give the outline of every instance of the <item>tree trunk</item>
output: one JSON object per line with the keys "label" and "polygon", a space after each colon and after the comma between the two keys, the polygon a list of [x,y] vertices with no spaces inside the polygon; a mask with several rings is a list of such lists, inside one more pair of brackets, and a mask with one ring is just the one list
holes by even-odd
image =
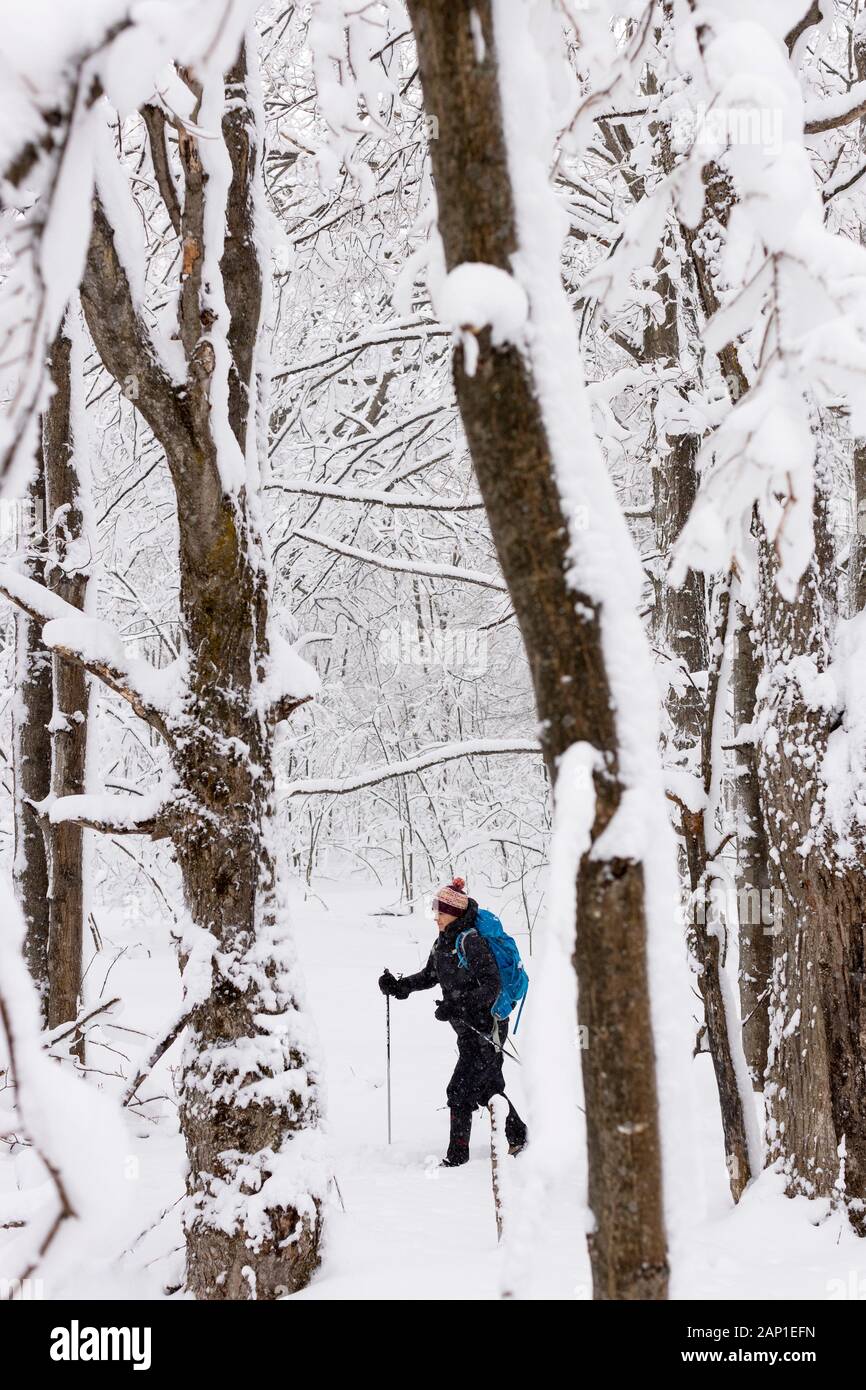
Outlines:
{"label": "tree trunk", "polygon": [[714,856],[708,845],[707,818],[713,775],[713,737],[721,690],[721,671],[730,610],[730,585],[723,590],[714,652],[707,675],[706,707],[701,738],[701,775],[707,810],[692,811],[682,807],[682,824],[692,898],[692,919],[689,930],[691,945],[699,967],[698,982],[704,1006],[707,1037],[718,1090],[730,1188],[734,1201],[738,1201],[753,1174],[753,1157],[749,1149],[746,1105],[750,1103],[743,1067],[738,1071],[734,1052],[741,1044],[734,1030],[740,1026],[738,1017],[730,1017],[724,977],[725,953],[723,948],[726,926],[715,909],[711,888]]}
{"label": "tree trunk", "polygon": [[[773,907],[773,962],[766,1085],[768,1158],[782,1160],[789,1192],[845,1199],[855,1229],[866,1228],[866,1102],[863,939],[866,914],[866,884],[859,864],[838,860],[826,820],[820,771],[832,722],[828,712],[809,708],[792,668],[793,657],[810,657],[819,672],[826,668],[829,644],[822,592],[833,560],[821,491],[821,472],[817,468],[816,554],[802,579],[796,600],[788,603],[778,592],[776,556],[764,537],[759,536],[760,662],[762,742],[758,755],[760,809],[767,849],[766,862]],[[709,318],[720,306],[709,266],[700,249],[701,234],[714,221],[725,230],[736,198],[729,180],[717,164],[704,169],[705,204],[698,228],[681,227],[691,252],[705,316]],[[719,363],[734,403],[748,391],[748,380],[734,343],[719,352]]]}
{"label": "tree trunk", "polygon": [[832,827],[827,823],[821,769],[833,718],[825,709],[810,707],[791,668],[791,654],[812,658],[818,673],[826,669],[829,645],[823,608],[821,577],[832,557],[824,500],[819,491],[815,517],[816,555],[803,577],[796,601],[784,601],[775,584],[776,558],[762,540],[763,665],[765,693],[762,703],[764,729],[760,759],[761,804],[769,847],[769,873],[778,910],[774,938],[768,1097],[770,1158],[781,1158],[791,1192],[845,1199],[853,1226],[866,1234],[866,1012],[864,1008],[864,923],[866,919],[866,876],[858,863],[837,858]]}
{"label": "tree trunk", "polygon": [[[679,668],[680,688],[670,687],[666,703],[674,754],[700,746],[707,714],[705,693],[698,681],[709,665],[705,584],[703,575],[691,570],[681,588],[675,589],[663,578],[657,586],[654,626],[656,641]],[[697,491],[696,459],[699,441],[695,436],[682,435],[668,438],[667,449],[653,472],[656,530],[659,554],[670,555],[691,510]]]}
{"label": "tree trunk", "polygon": [[[193,1010],[183,1056],[181,1119],[189,1158],[187,1283],[198,1297],[216,1299],[270,1298],[295,1291],[307,1283],[317,1264],[320,1223],[318,1208],[306,1212],[281,1199],[268,1206],[264,1196],[267,1181],[279,1189],[279,1162],[294,1135],[311,1126],[316,1119],[315,1092],[294,999],[288,943],[278,919],[268,822],[272,812],[272,731],[257,717],[249,699],[239,699],[244,669],[251,670],[251,647],[239,645],[231,712],[202,690],[194,701],[192,726],[197,728],[179,766],[185,793],[200,809],[173,834],[191,920],[218,942],[210,992]],[[219,1215],[224,1194],[234,1188],[246,1211],[236,1227],[226,1233]],[[241,608],[232,608],[228,577],[220,627]],[[215,752],[210,730],[219,728],[225,752]],[[278,1102],[270,1096],[278,1080],[283,1088]],[[251,757],[239,757],[234,748],[248,747]]]}
{"label": "tree trunk", "polygon": [[854,447],[853,460],[855,519],[855,527],[851,542],[848,571],[849,612],[851,616],[862,611],[866,604],[866,442],[857,440]]}
{"label": "tree trunk", "polygon": [[[514,605],[530,664],[547,770],[554,783],[561,754],[582,739],[601,752],[604,769],[595,775],[596,814],[591,836],[594,845],[617,811],[621,797],[616,719],[602,645],[599,608],[590,596],[569,586],[570,532],[555,478],[551,444],[530,363],[515,346],[492,347],[489,329],[478,335],[478,358],[471,372],[461,347],[455,351],[454,376],[461,415],[500,562]],[[589,1029],[590,1044],[583,1056],[589,1163],[589,1198],[596,1225],[590,1243],[595,1296],[602,1299],[665,1299],[668,1275],[661,1191],[660,1145],[647,971],[643,868],[639,862],[588,855],[579,864],[574,962],[578,978],[580,1023]],[[491,0],[409,0],[426,109],[438,119],[438,135],[430,147],[447,269],[465,262],[483,262],[511,273],[511,256],[519,249],[502,119]],[[474,35],[483,34],[483,54]]]}
{"label": "tree trunk", "polygon": [[[202,90],[186,75],[198,101],[193,120],[222,133],[222,143],[198,140],[195,125],[176,123],[184,192],[179,229],[183,249],[178,332],[187,363],[187,381],[179,388],[169,376],[131,295],[106,214],[97,206],[81,300],[102,362],[119,383],[135,380],[135,403],[163,447],[177,496],[181,621],[187,664],[183,690],[168,714],[150,713],[167,742],[177,783],[152,832],[172,838],[193,928],[185,977],[190,1019],[182,1061],[181,1121],[189,1162],[186,1215],[188,1288],[200,1299],[272,1299],[303,1287],[317,1265],[325,1180],[310,1154],[319,1108],[318,1078],[310,1058],[309,1029],[298,1008],[294,958],[275,878],[276,853],[271,838],[275,725],[297,706],[288,691],[281,701],[267,685],[269,650],[267,624],[271,581],[252,495],[259,473],[256,358],[262,303],[261,229],[255,225],[256,184],[261,178],[261,128],[247,91],[244,53],[225,81]],[[225,158],[231,165],[231,187],[220,192]]]}
{"label": "tree trunk", "polygon": [[[84,610],[88,578],[87,571],[81,562],[82,543],[86,543],[84,510],[74,448],[84,449],[84,441],[72,438],[72,393],[82,387],[72,379],[73,344],[68,333],[61,329],[53,345],[49,365],[54,392],[43,419],[43,443],[50,550],[46,572],[49,587],[74,608]],[[49,992],[48,1024],[51,1029],[78,1016],[81,987],[83,930],[85,913],[84,894],[83,830],[76,824],[68,822],[48,826],[50,889]],[[82,668],[57,656],[53,658],[54,704],[51,727],[52,762],[51,797],[82,794],[85,788],[89,694],[88,677]]]}
{"label": "tree trunk", "polygon": [[[49,796],[51,783],[51,736],[49,730],[53,706],[52,657],[41,642],[39,625],[23,611],[16,612],[16,696],[13,708],[14,823],[15,833],[14,882],[25,925],[25,957],[38,994],[43,1023],[49,1022],[49,894],[47,849],[40,816],[33,806]],[[28,536],[24,571],[29,578],[44,583],[46,559],[44,471],[41,447],[37,456],[37,472],[28,492],[27,513],[33,520]]]}
{"label": "tree trunk", "polygon": [[[736,790],[739,821],[737,842],[738,856],[739,987],[745,1057],[755,1089],[763,1091],[769,1048],[769,999],[773,952],[772,937],[774,929],[768,867],[768,852],[760,804],[757,750],[753,736],[738,744]],[[751,613],[743,604],[737,602],[733,686],[735,731],[752,725],[756,717],[758,667],[754,645],[756,639]]]}
{"label": "tree trunk", "polygon": [[[710,659],[706,588],[703,575],[691,570],[678,590],[663,578],[656,586],[655,633],[657,643],[677,667],[678,683],[670,686],[666,701],[668,724],[665,753],[666,765],[682,765],[699,775],[706,807],[695,812],[681,805],[680,826],[686,874],[691,890],[688,937],[698,966],[698,983],[704,1005],[706,1037],[718,1090],[729,1180],[733,1199],[737,1201],[752,1176],[743,1096],[732,1049],[739,1047],[739,1038],[730,1035],[740,1021],[728,1019],[724,981],[723,921],[715,917],[710,892],[716,834],[710,797],[714,781],[713,726],[716,717],[722,659],[720,652]],[[661,555],[669,556],[686,523],[697,494],[697,456],[701,440],[693,434],[668,435],[653,473],[657,548]],[[683,310],[665,255],[657,258],[658,288],[665,310],[662,322],[652,320],[644,335],[644,357],[663,368],[680,366],[680,316]],[[719,639],[724,645],[729,600],[727,589],[723,597]]]}
{"label": "tree trunk", "polygon": [[[677,590],[670,585],[661,568],[654,574],[653,642],[677,669],[666,694],[663,754],[666,767],[683,767],[700,777],[706,806],[697,812],[680,803],[681,871],[691,889],[688,939],[698,967],[698,982],[704,1006],[706,1040],[717,1082],[731,1192],[736,1202],[751,1176],[745,1108],[751,1099],[743,1095],[733,1055],[739,1047],[739,1019],[730,1018],[724,979],[724,922],[714,919],[710,895],[715,825],[706,821],[716,810],[707,803],[714,780],[712,729],[721,663],[710,673],[706,584],[702,574],[691,570]],[[642,360],[679,372],[676,388],[686,410],[690,388],[701,383],[690,379],[683,367],[683,324],[698,326],[695,301],[702,294],[691,267],[691,243],[679,230],[659,249],[654,260],[655,286],[663,307],[663,316],[649,315],[643,333]],[[697,435],[684,432],[667,435],[653,467],[654,514],[658,556],[669,557],[689,515],[698,490],[697,459],[701,440]],[[626,127],[606,118],[600,122],[604,142],[618,163],[632,198],[637,202],[646,196],[646,179],[628,167],[634,144]],[[659,169],[670,176],[676,163],[665,124],[654,128]],[[649,70],[642,88],[649,95],[656,95],[659,86]],[[669,30],[674,23],[670,5],[663,5],[664,21]]]}

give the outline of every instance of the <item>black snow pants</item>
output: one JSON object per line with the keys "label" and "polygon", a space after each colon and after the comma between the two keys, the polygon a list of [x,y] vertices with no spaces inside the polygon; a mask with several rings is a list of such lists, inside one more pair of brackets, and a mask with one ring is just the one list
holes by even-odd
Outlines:
{"label": "black snow pants", "polygon": [[[498,1048],[491,1040],[470,1029],[462,1028],[457,1032],[458,1060],[445,1094],[451,1111],[451,1141],[449,1145],[449,1157],[453,1160],[468,1150],[473,1111],[478,1107],[488,1105],[494,1095],[505,1095],[502,1048],[508,1033],[508,1021],[498,1022]],[[508,1100],[509,1111],[505,1126],[506,1139],[510,1145],[518,1146],[526,1142],[526,1126]]]}
{"label": "black snow pants", "polygon": [[498,1023],[499,1048],[477,1032],[464,1028],[457,1031],[458,1060],[446,1092],[449,1107],[473,1110],[479,1106],[486,1106],[494,1095],[505,1093],[502,1047],[508,1032],[508,1020]]}

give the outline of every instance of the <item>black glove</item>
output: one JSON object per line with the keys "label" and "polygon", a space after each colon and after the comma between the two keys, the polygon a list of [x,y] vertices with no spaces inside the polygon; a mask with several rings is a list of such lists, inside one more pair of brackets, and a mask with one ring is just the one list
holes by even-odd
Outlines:
{"label": "black glove", "polygon": [[440,1021],[451,1021],[455,1015],[452,1007],[444,999],[436,1002],[434,1014],[436,1019]]}
{"label": "black glove", "polygon": [[397,980],[387,967],[378,982],[381,992],[387,996],[389,995],[398,999],[407,999],[409,991],[402,980]]}

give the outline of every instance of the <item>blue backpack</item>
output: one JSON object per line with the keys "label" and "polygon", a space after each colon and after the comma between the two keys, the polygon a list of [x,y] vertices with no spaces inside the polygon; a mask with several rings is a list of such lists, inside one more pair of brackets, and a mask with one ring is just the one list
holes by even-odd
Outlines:
{"label": "blue backpack", "polygon": [[[498,1020],[507,1019],[519,1002],[520,1008],[514,1030],[517,1031],[528,987],[528,976],[522,963],[516,942],[505,932],[500,920],[489,910],[478,908],[474,929],[488,942],[499,971],[501,989],[492,1007],[493,1016]],[[468,931],[457,936],[456,947],[459,964],[468,969],[463,943]]]}

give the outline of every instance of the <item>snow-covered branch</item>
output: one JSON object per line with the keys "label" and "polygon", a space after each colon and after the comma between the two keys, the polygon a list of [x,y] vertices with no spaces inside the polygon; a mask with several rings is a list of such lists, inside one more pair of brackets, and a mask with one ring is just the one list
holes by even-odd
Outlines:
{"label": "snow-covered branch", "polygon": [[358,791],[398,777],[407,776],[464,757],[485,757],[501,755],[528,754],[540,756],[541,750],[537,741],[529,739],[504,739],[498,740],[479,739],[442,745],[416,757],[377,768],[363,770],[352,776],[340,779],[304,779],[291,783],[283,789],[284,796],[336,795]]}
{"label": "snow-covered branch", "polygon": [[167,1052],[183,1031],[190,1019],[190,1010],[185,1008],[165,1031],[151,1052],[145,1064],[141,1066],[125,1091],[121,1102],[125,1107],[131,1103],[144,1080],[153,1070],[163,1055]]}
{"label": "snow-covered branch", "polygon": [[[805,104],[777,14],[742,14],[717,7],[708,18],[691,6],[684,10],[694,28],[691,43],[673,48],[672,92],[660,106],[660,118],[668,124],[671,155],[668,172],[625,220],[618,249],[590,277],[610,309],[631,292],[630,277],[651,261],[675,211],[697,261],[703,258],[709,273],[698,281],[714,288],[707,312],[718,309],[704,333],[704,346],[718,355],[726,379],[732,374],[723,357],[741,344],[738,356],[748,364],[748,395],[736,380],[735,407],[704,441],[701,490],[675,552],[674,580],[680,582],[688,569],[725,569],[733,559],[745,575],[752,569],[751,528],[754,508],[779,558],[779,589],[791,597],[812,554],[812,507],[815,460],[812,402],[847,400],[854,434],[863,432],[862,382],[866,371],[866,250],[830,229],[804,134],[832,129],[866,112],[866,83],[857,83],[848,94]],[[850,187],[858,177],[843,174],[838,184]],[[705,255],[707,237],[713,244],[712,256]]]}
{"label": "snow-covered branch", "polygon": [[866,112],[866,81],[856,83],[846,92],[831,96],[814,99],[805,103],[805,133],[809,135],[818,134],[835,129],[860,119]]}
{"label": "snow-covered branch", "polygon": [[358,354],[370,348],[405,342],[450,336],[450,330],[439,325],[435,321],[412,320],[404,322],[398,322],[384,326],[379,332],[347,342],[330,353],[275,372],[272,378],[275,382],[329,366],[346,357]]}
{"label": "snow-covered branch", "polygon": [[142,109],[142,115],[148,134],[148,142],[157,185],[175,234],[181,235],[181,209],[177,189],[171,167],[166,140],[166,118],[162,107],[153,103],[146,103]]}
{"label": "snow-covered branch", "polygon": [[138,307],[118,245],[120,238],[103,203],[98,201],[94,210],[90,245],[81,288],[81,299],[88,325],[103,361],[117,381],[123,383],[171,460],[176,454],[168,447],[175,441],[189,436],[189,424],[178,394],[177,384],[163,359],[159,346]]}
{"label": "snow-covered branch", "polygon": [[119,634],[109,623],[87,616],[43,586],[6,567],[0,573],[0,593],[42,626],[43,641],[50,650],[82,667],[127,701],[141,718],[167,736],[168,693],[173,689],[175,668],[158,671],[143,660],[128,657]]}
{"label": "snow-covered branch", "polygon": [[269,651],[266,671],[260,690],[260,706],[263,710],[269,723],[276,724],[290,718],[295,711],[319,694],[320,682],[314,667],[301,656],[299,651],[289,643],[277,632],[272,632],[269,641]]}
{"label": "snow-covered branch", "polygon": [[118,995],[83,1013],[70,1023],[61,1025],[43,1034],[43,1044],[46,1049],[50,1049],[60,1042],[79,1033],[91,1020],[108,1012],[122,1001]]}
{"label": "snow-covered branch", "polygon": [[[4,133],[0,155],[0,210],[13,213],[15,230],[11,264],[4,288],[5,312],[0,318],[4,350],[0,371],[9,403],[0,422],[0,478],[32,452],[38,414],[44,402],[47,350],[79,281],[91,226],[95,144],[103,117],[100,108],[105,97],[125,118],[153,95],[162,72],[173,59],[195,68],[199,81],[212,70],[221,74],[238,46],[248,14],[247,0],[230,0],[215,8],[210,0],[184,0],[168,9],[116,4],[96,8],[83,27],[77,14],[52,6],[50,21],[38,13],[4,34],[4,81],[0,101],[0,124]],[[39,22],[51,22],[51,41],[43,43],[37,38]]]}
{"label": "snow-covered branch", "polygon": [[421,575],[432,578],[453,580],[503,592],[507,591],[504,583],[483,572],[455,566],[383,557],[373,552],[344,544],[322,534],[300,527],[293,534],[299,538],[349,558],[394,572]]}
{"label": "snow-covered branch", "polygon": [[822,200],[825,205],[838,195],[847,192],[858,183],[866,172],[866,163],[850,173],[847,168],[826,183],[822,189]]}
{"label": "snow-covered branch", "polygon": [[287,720],[302,706],[312,699],[311,695],[300,696],[286,695],[273,702],[269,709],[269,718],[274,723],[279,723]]}
{"label": "snow-covered branch", "polygon": [[120,794],[101,792],[62,796],[53,801],[48,808],[48,820],[54,825],[71,823],[81,827],[112,835],[145,834],[155,839],[166,837],[170,832],[170,820],[166,813],[171,797],[160,791],[146,795]]}
{"label": "snow-covered branch", "polygon": [[462,512],[483,509],[483,502],[479,497],[463,501],[457,501],[435,497],[422,498],[409,494],[392,493],[370,489],[353,490],[322,483],[303,481],[291,481],[268,484],[265,490],[337,500],[352,503],[383,506],[396,509],[445,512],[449,511]]}

